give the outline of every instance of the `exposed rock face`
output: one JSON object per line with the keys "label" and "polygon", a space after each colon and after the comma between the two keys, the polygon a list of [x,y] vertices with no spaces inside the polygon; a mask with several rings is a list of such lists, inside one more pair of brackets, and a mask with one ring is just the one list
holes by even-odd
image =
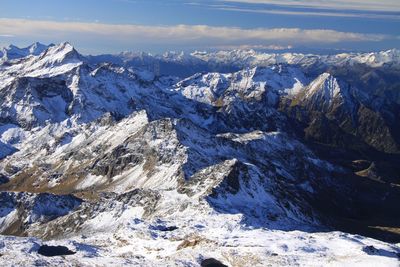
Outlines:
{"label": "exposed rock face", "polygon": [[1,98],[7,100],[2,103],[2,107],[0,117],[1,122],[19,125],[23,128],[31,129],[31,128],[42,124],[46,121],[57,122],[67,119],[67,115],[68,107],[72,100],[72,93],[63,80],[54,79],[22,77],[17,79],[1,91],[0,96]]}
{"label": "exposed rock face", "polygon": [[399,149],[397,124],[384,117],[396,117],[397,108],[387,109],[383,112],[379,109],[370,105],[365,99],[357,98],[360,89],[352,87],[348,84],[341,82],[330,74],[324,73],[315,80],[301,92],[288,101],[286,98],[283,108],[291,117],[303,125],[306,138],[329,145],[339,146],[344,148],[348,147],[358,150],[363,150],[374,149],[386,153],[399,153]]}
{"label": "exposed rock face", "polygon": [[[332,57],[296,64],[274,64],[266,62],[231,73],[200,73],[184,78],[157,76],[145,70],[104,63],[95,64],[81,55],[68,43],[50,47],[38,54],[34,51],[0,65],[0,184],[1,194],[0,233],[51,239],[73,238],[100,235],[99,240],[90,239],[95,245],[111,237],[114,246],[128,246],[130,240],[148,240],[138,245],[154,256],[169,247],[154,251],[145,244],[151,240],[174,242],[177,253],[187,253],[188,249],[211,246],[218,251],[218,246],[233,247],[238,245],[225,243],[223,237],[210,234],[219,227],[228,233],[236,229],[246,229],[241,237],[242,242],[250,229],[319,231],[336,228],[389,240],[398,240],[398,235],[381,229],[400,227],[400,210],[399,143],[399,103],[393,88],[387,87],[386,78],[378,70],[372,73],[369,64],[360,63],[359,72],[365,74],[357,82],[340,72],[339,65],[346,69],[351,62],[363,62],[364,58],[349,55],[348,63]],[[242,262],[232,251],[225,251],[230,263],[259,262],[259,256],[243,256]],[[384,86],[381,92],[362,91],[367,80]],[[82,246],[73,243],[78,256]],[[190,262],[197,262],[205,257],[198,255]],[[203,230],[214,237],[200,236]],[[204,60],[205,55],[197,55],[197,60]],[[90,251],[97,255],[97,250],[91,247]],[[375,68],[390,68],[384,65]]]}
{"label": "exposed rock face", "polygon": [[68,195],[63,196],[47,194],[15,193],[9,192],[2,192],[0,195],[1,205],[0,209],[2,214],[1,223],[1,230],[3,234],[24,235],[26,230],[34,223],[44,224],[55,219],[66,215],[79,207],[82,202],[81,200],[75,197]]}

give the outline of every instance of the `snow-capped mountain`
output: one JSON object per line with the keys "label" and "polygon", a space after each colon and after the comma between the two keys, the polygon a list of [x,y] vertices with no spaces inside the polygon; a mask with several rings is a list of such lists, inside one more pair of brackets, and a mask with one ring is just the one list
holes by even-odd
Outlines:
{"label": "snow-capped mountain", "polygon": [[252,68],[248,68],[238,72],[226,74],[218,73],[197,74],[183,80],[176,84],[177,90],[181,90],[183,95],[191,99],[208,104],[215,105],[216,100],[223,99],[229,104],[239,98],[245,100],[256,99],[260,100],[265,94],[268,101],[266,105],[272,106],[276,105],[280,96],[286,94],[294,95],[309,82],[303,73],[297,68],[282,66],[273,66],[268,68],[256,67]]}
{"label": "snow-capped mountain", "polygon": [[365,64],[372,67],[379,67],[391,63],[400,64],[400,51],[396,49],[391,49],[393,50],[369,53],[343,53],[335,55],[317,55],[296,53],[270,54],[257,52],[253,50],[244,50],[220,51],[212,53],[202,52],[195,52],[190,55],[193,57],[216,64],[238,65],[243,67],[248,66],[266,66],[274,64],[309,65],[320,63],[332,65],[346,65]]}
{"label": "snow-capped mountain", "polygon": [[[5,57],[0,66],[0,222],[1,233],[8,236],[0,236],[0,262],[6,264],[45,265],[114,266],[124,265],[157,266],[199,266],[209,258],[231,266],[358,264],[397,265],[400,251],[399,245],[388,243],[400,241],[396,232],[400,226],[398,159],[400,148],[398,111],[399,103],[388,95],[395,94],[396,87],[385,86],[397,71],[398,51],[369,54],[344,56],[274,55],[275,61],[253,51],[184,54],[170,53],[157,57],[146,54],[125,53],[115,56],[82,56],[69,43],[47,46],[42,52],[34,48],[17,58]],[[362,65],[355,70],[386,81],[374,95],[363,85],[365,78],[351,79],[334,67],[354,67],[352,61]],[[48,258],[45,254],[49,247],[69,256]],[[310,68],[309,59],[332,67],[320,73],[320,65]],[[205,72],[212,66],[219,70],[222,61],[228,72]],[[385,77],[380,70],[389,66],[393,73]],[[163,75],[162,66],[174,66],[167,75]]]}
{"label": "snow-capped mountain", "polygon": [[297,102],[302,105],[306,107],[307,110],[313,110],[325,113],[331,113],[339,108],[343,108],[346,110],[342,111],[350,116],[353,116],[357,105],[353,99],[352,93],[350,87],[346,84],[342,83],[335,77],[329,73],[323,73],[310,83],[307,87],[303,87],[301,91],[295,96]]}
{"label": "snow-capped mountain", "polygon": [[110,62],[127,67],[142,68],[161,75],[171,75],[178,76],[182,78],[201,72],[220,72],[224,73],[238,71],[244,68],[263,67],[279,64],[285,64],[299,66],[306,69],[313,68],[318,68],[320,73],[332,66],[339,67],[351,67],[356,68],[361,65],[376,68],[396,66],[398,67],[400,63],[400,52],[397,48],[385,51],[368,53],[344,53],[333,55],[321,55],[294,53],[284,53],[282,54],[258,52],[253,50],[235,50],[229,51],[207,52],[196,51],[192,53],[176,52],[170,52],[159,55],[154,55],[147,53],[124,52],[116,55],[109,55],[89,56],[88,60],[93,63]]}
{"label": "snow-capped mountain", "polygon": [[0,62],[4,62],[9,60],[13,60],[26,57],[30,55],[32,55],[36,56],[40,54],[48,48],[50,45],[48,46],[37,42],[25,48],[20,48],[13,45],[11,45],[7,47],[2,48],[0,51]]}

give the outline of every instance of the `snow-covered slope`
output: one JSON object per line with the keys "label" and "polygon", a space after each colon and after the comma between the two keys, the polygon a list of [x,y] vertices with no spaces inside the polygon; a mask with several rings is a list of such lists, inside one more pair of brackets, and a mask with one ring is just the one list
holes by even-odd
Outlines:
{"label": "snow-covered slope", "polygon": [[226,104],[240,98],[244,100],[257,99],[259,100],[266,95],[267,99],[267,105],[276,105],[279,97],[284,94],[296,94],[307,84],[308,80],[300,70],[296,68],[279,66],[266,67],[268,68],[256,67],[229,74],[214,73],[210,73],[202,75],[198,74],[183,80],[176,85],[177,89],[183,92],[182,94],[191,99],[212,105],[221,105],[221,100],[225,101]]}
{"label": "snow-covered slope", "polygon": [[[307,75],[301,67],[282,64],[250,67],[229,73],[199,73],[183,79],[160,75],[149,70],[150,55],[140,54],[142,67],[127,67],[126,63],[138,55],[124,53],[126,61],[98,62],[81,55],[67,42],[49,47],[41,53],[32,52],[15,60],[8,60],[0,65],[0,178],[1,183],[0,225],[1,233],[28,237],[23,238],[0,236],[0,264],[5,265],[32,265],[51,266],[56,264],[87,266],[133,265],[144,266],[199,266],[206,258],[214,258],[229,266],[302,265],[314,266],[372,264],[390,266],[398,264],[399,246],[368,238],[332,231],[347,218],[365,223],[364,216],[376,215],[377,227],[382,219],[395,220],[398,214],[399,192],[397,186],[368,180],[359,181],[348,167],[330,162],[314,149],[310,148],[298,131],[304,121],[296,121],[285,106],[293,107],[296,116],[312,120],[316,111],[327,115],[333,122],[349,107],[353,110],[361,104],[346,82],[328,73]],[[184,66],[207,61],[205,53],[190,55],[170,53],[163,56],[163,60]],[[64,251],[75,254],[49,258],[43,255],[43,244],[65,246]],[[239,55],[235,50],[229,57],[236,60],[225,64],[253,64],[254,51]],[[110,56],[96,57],[107,61]]]}
{"label": "snow-covered slope", "polygon": [[[69,266],[182,266],[200,266],[205,259],[213,258],[228,266],[264,266],[268,264],[276,266],[398,266],[398,247],[371,239],[339,232],[319,233],[296,231],[281,231],[258,228],[243,227],[240,216],[233,214],[222,215],[212,212],[208,215],[199,215],[187,213],[183,216],[165,220],[161,219],[147,220],[140,219],[143,212],[138,205],[132,207],[122,202],[116,201],[111,211],[105,211],[95,217],[87,217],[83,214],[76,214],[77,218],[87,221],[83,234],[66,239],[45,241],[36,238],[0,237],[2,261],[5,265],[29,266],[33,265],[50,266],[58,265]],[[64,246],[76,254],[60,257],[47,257],[37,253],[42,245]],[[114,211],[124,206],[117,220]]]}

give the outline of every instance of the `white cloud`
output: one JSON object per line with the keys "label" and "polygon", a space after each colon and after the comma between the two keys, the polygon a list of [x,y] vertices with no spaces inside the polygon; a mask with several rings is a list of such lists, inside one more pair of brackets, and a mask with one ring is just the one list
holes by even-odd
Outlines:
{"label": "white cloud", "polygon": [[382,19],[391,19],[400,20],[400,15],[384,14],[362,13],[345,13],[341,12],[321,11],[320,10],[316,11],[311,11],[289,10],[267,9],[258,9],[260,8],[254,9],[247,8],[231,7],[215,7],[215,9],[240,12],[259,13],[268,14],[289,15],[312,16],[317,16],[340,17],[359,18]]}
{"label": "white cloud", "polygon": [[211,46],[224,45],[245,45],[249,44],[258,45],[264,45],[317,44],[326,44],[344,42],[375,41],[381,41],[390,37],[379,34],[365,34],[349,32],[341,32],[333,30],[321,29],[315,29],[309,30],[294,28],[273,28],[275,29],[261,28],[247,29],[231,27],[217,27],[201,25],[150,26],[144,25],[132,25],[130,24],[122,25],[95,23],[43,21],[18,19],[0,19],[0,32],[4,32],[11,33],[22,38],[29,38],[33,40],[53,39],[54,41],[65,40],[92,40],[100,42],[118,42],[128,44],[146,44],[189,45]]}
{"label": "white cloud", "polygon": [[328,0],[330,1],[322,0],[258,0],[218,0],[221,2],[234,2],[238,3],[261,4],[269,4],[281,6],[294,7],[303,7],[312,8],[331,9],[352,10],[373,11],[377,11],[400,12],[400,0],[378,0],[380,1],[372,0]]}

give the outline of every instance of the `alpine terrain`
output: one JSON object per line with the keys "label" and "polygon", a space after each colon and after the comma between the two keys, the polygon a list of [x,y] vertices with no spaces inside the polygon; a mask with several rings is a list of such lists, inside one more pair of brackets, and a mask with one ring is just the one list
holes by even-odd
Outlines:
{"label": "alpine terrain", "polygon": [[69,43],[46,45],[36,43],[26,48],[4,47],[0,54],[0,266],[332,266],[400,266],[400,50],[369,53],[350,53],[324,56],[292,53],[269,54],[248,50],[207,52],[152,54],[126,52],[115,55],[83,56]]}

